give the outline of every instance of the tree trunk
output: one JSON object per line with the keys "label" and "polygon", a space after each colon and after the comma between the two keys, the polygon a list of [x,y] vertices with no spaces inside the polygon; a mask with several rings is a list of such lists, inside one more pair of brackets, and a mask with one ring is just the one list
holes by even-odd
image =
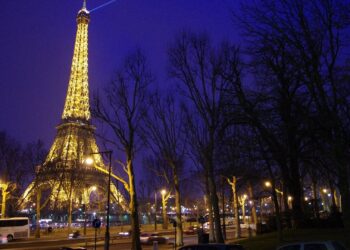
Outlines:
{"label": "tree trunk", "polygon": [[291,218],[291,208],[289,207],[288,200],[288,190],[286,182],[286,176],[285,178],[284,176],[283,181],[284,179],[282,189],[283,195],[282,199],[283,198],[284,216],[284,220],[286,224],[287,227],[290,228],[292,227]]}
{"label": "tree trunk", "polygon": [[232,186],[231,184],[233,195],[233,204],[234,208],[235,222],[236,231],[235,232],[235,238],[241,238],[240,220],[239,219],[239,208],[238,210],[239,204],[238,197],[236,189],[237,178],[234,176],[232,180]]}
{"label": "tree trunk", "polygon": [[2,196],[1,213],[1,218],[5,218],[6,216],[6,205],[7,197],[8,191],[7,193],[8,184],[2,184]]}
{"label": "tree trunk", "polygon": [[339,203],[337,191],[335,188],[333,192],[334,200],[335,204],[338,209],[339,212],[340,210]]}
{"label": "tree trunk", "polygon": [[288,188],[292,197],[292,218],[293,228],[298,228],[302,222],[304,218],[303,207],[303,191],[302,186],[300,180],[300,176],[298,163],[296,159],[292,159],[291,162],[291,174],[292,178],[290,179],[289,180],[288,184],[290,184]]}
{"label": "tree trunk", "polygon": [[208,177],[210,193],[210,201],[213,211],[214,219],[214,223],[215,241],[219,243],[224,243],[224,240],[222,235],[221,226],[220,216],[219,201],[218,199],[216,187],[215,180],[213,172],[213,168],[212,161],[209,161],[208,168],[209,172]]}
{"label": "tree trunk", "polygon": [[313,201],[314,199],[313,203],[314,217],[318,219],[320,218],[318,203],[317,190],[317,180],[313,180],[312,182],[313,196]]}
{"label": "tree trunk", "polygon": [[164,229],[168,229],[168,225],[167,212],[166,210],[167,206],[167,202],[165,198],[165,194],[162,194],[162,213],[163,221],[162,228]]}
{"label": "tree trunk", "polygon": [[157,231],[157,190],[155,190],[154,197],[154,230]]}
{"label": "tree trunk", "polygon": [[222,222],[222,227],[223,237],[225,241],[227,239],[226,234],[226,223],[225,218],[226,220],[225,215],[226,217],[225,210],[225,190],[224,181],[225,181],[223,177],[222,179],[222,184],[221,182],[222,188],[222,195],[221,193],[222,199],[222,213],[223,217]]}
{"label": "tree trunk", "polygon": [[333,183],[330,177],[328,180],[329,184],[331,197],[332,201],[331,209],[331,213],[337,213],[339,211],[336,203],[335,190]]}
{"label": "tree trunk", "polygon": [[210,197],[209,192],[206,196],[206,200],[208,201],[207,203],[207,207],[209,211],[208,216],[209,228],[210,232],[209,230],[210,241],[215,241],[214,225],[213,220],[213,211],[210,201]]}
{"label": "tree trunk", "polygon": [[275,183],[276,182],[272,181],[272,193],[273,199],[276,215],[276,225],[278,234],[278,238],[279,242],[282,242],[283,238],[283,235],[281,221],[280,208],[278,203],[278,199],[276,191]]}
{"label": "tree trunk", "polygon": [[136,196],[135,181],[133,167],[131,159],[130,154],[128,156],[127,165],[129,181],[130,195],[130,206],[131,220],[132,240],[132,250],[140,250],[142,249],[140,241],[140,231],[139,224],[138,211],[137,194]]}
{"label": "tree trunk", "polygon": [[248,183],[248,192],[249,196],[251,199],[252,204],[251,205],[251,212],[252,216],[251,223],[255,224],[256,226],[257,222],[257,216],[255,202],[254,197],[253,190],[250,180]]}
{"label": "tree trunk", "polygon": [[209,231],[209,239],[211,242],[214,241],[215,237],[214,230],[213,216],[213,212],[210,200],[210,193],[208,175],[206,170],[205,173],[205,186],[206,190],[205,201],[206,208],[208,209],[208,213]]}
{"label": "tree trunk", "polygon": [[71,232],[72,218],[72,204],[73,206],[72,202],[72,198],[70,194],[69,201],[68,216],[68,230],[69,234]]}
{"label": "tree trunk", "polygon": [[350,239],[349,241],[350,233],[350,203],[349,199],[350,195],[348,179],[348,175],[343,174],[339,176],[339,189],[341,196],[341,203],[343,218],[344,230],[346,234],[346,237],[348,245],[350,245]]}
{"label": "tree trunk", "polygon": [[40,238],[40,220],[41,214],[40,216],[41,206],[41,190],[38,186],[36,190],[37,191],[36,200],[36,225],[35,238]]}
{"label": "tree trunk", "polygon": [[180,190],[178,177],[175,168],[173,168],[174,181],[175,191],[175,197],[176,215],[176,246],[182,246],[183,244],[183,233],[182,222],[181,211],[181,207]]}
{"label": "tree trunk", "polygon": [[242,201],[241,204],[242,218],[243,225],[244,224],[246,224],[246,220],[245,209],[245,199],[244,198],[240,201]]}

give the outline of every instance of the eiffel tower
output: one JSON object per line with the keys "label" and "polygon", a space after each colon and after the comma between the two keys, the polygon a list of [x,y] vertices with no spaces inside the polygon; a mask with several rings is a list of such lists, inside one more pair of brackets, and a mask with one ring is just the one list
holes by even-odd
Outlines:
{"label": "eiffel tower", "polygon": [[[95,191],[106,196],[108,185],[108,169],[105,165],[102,158],[94,136],[95,127],[91,123],[91,119],[89,103],[88,74],[88,25],[90,20],[90,16],[89,12],[86,8],[85,0],[83,6],[77,15],[77,30],[68,89],[63,112],[61,122],[57,127],[57,134],[44,163],[39,166],[36,171],[36,178],[28,187],[20,199],[21,207],[26,207],[30,201],[34,201],[38,188],[48,196],[47,203],[51,209],[64,209],[68,206],[72,207],[83,204],[90,206],[91,197]],[[113,183],[111,183],[111,201],[119,204],[124,211],[129,209],[123,197]],[[87,156],[93,157],[93,165],[88,165],[84,163]],[[112,172],[112,178],[116,176]]]}

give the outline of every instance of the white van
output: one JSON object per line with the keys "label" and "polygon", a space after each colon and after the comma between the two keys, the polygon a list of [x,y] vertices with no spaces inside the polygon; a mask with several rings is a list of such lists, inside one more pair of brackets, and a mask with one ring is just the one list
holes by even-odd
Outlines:
{"label": "white van", "polygon": [[7,241],[11,241],[15,239],[24,238],[30,238],[29,219],[26,217],[14,217],[12,218],[6,218],[0,219],[0,238],[2,239],[6,237]]}

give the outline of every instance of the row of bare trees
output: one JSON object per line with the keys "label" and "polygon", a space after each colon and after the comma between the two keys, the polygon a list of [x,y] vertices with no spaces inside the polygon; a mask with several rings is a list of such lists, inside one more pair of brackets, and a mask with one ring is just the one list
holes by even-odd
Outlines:
{"label": "row of bare trees", "polygon": [[[240,175],[254,183],[266,177],[272,180],[273,191],[277,181],[283,181],[283,192],[293,197],[291,215],[292,227],[301,226],[304,219],[304,185],[308,182],[316,182],[321,174],[341,195],[343,221],[346,229],[350,229],[349,158],[349,67],[345,51],[348,47],[346,36],[349,25],[349,5],[340,0],[296,1],[284,0],[280,1],[260,1],[242,7],[240,14],[235,14],[233,18],[241,24],[241,30],[246,42],[243,46],[232,45],[229,41],[214,45],[206,35],[184,32],[178,35],[168,50],[169,75],[177,88],[171,88],[172,94],[150,94],[150,84],[155,80],[147,67],[145,57],[139,51],[127,59],[124,67],[107,89],[104,105],[101,96],[95,98],[94,113],[97,118],[109,125],[117,140],[111,139],[125,154],[124,170],[127,174],[133,225],[133,249],[140,249],[137,210],[134,164],[136,158],[148,153],[159,159],[158,166],[153,166],[157,177],[164,175],[175,194],[179,236],[177,244],[182,245],[181,228],[181,179],[193,162],[201,171],[204,189],[209,205],[209,217],[212,222],[212,240],[223,242],[220,218],[217,178],[219,174],[229,177]],[[281,221],[277,221],[278,227],[281,232]],[[144,152],[139,153],[143,145]]]}
{"label": "row of bare trees", "polygon": [[40,140],[36,142],[23,145],[10,136],[5,131],[0,131],[0,183],[1,205],[1,218],[16,215],[19,208],[17,202],[19,198],[23,193],[25,188],[29,183],[35,172],[35,167],[44,159],[46,152],[43,144]]}

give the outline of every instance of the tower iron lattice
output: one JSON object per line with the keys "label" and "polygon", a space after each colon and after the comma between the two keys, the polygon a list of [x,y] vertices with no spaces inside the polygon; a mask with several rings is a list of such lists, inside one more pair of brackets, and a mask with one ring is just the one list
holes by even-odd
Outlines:
{"label": "tower iron lattice", "polygon": [[[57,132],[56,136],[44,163],[37,167],[35,180],[27,187],[20,200],[21,207],[26,207],[29,202],[33,201],[38,189],[45,192],[48,197],[48,204],[52,209],[65,207],[69,204],[84,204],[84,207],[91,205],[90,194],[97,189],[106,194],[108,186],[108,168],[106,167],[100,154],[95,154],[99,151],[94,134],[95,128],[91,123],[91,117],[89,103],[88,70],[88,27],[90,20],[90,15],[84,0],[84,5],[77,15],[77,29],[69,83],[64,107],[61,122],[56,128]],[[124,211],[129,209],[124,198],[114,184],[115,183],[111,183],[111,201],[118,203]],[[93,157],[93,165],[84,164],[84,159],[88,156]]]}

